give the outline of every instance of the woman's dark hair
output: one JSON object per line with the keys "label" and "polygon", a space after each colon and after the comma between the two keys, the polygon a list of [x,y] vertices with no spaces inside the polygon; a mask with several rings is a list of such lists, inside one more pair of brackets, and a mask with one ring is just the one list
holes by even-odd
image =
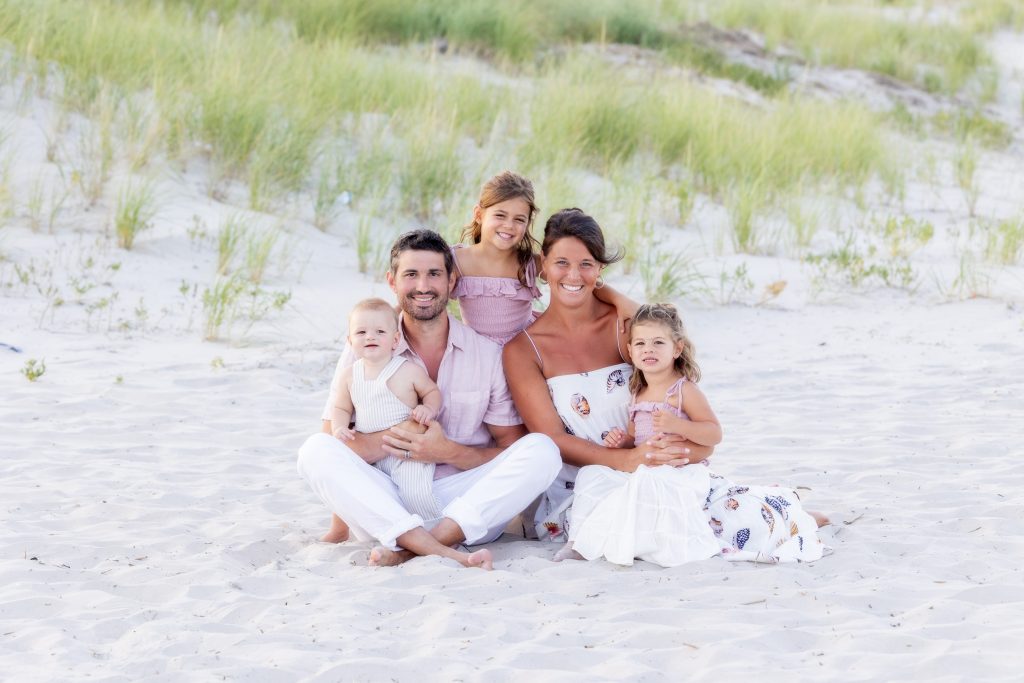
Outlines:
{"label": "woman's dark hair", "polygon": [[603,265],[607,266],[624,258],[620,250],[610,252],[604,240],[603,231],[594,218],[586,214],[580,208],[566,208],[555,213],[547,220],[544,230],[544,237],[541,249],[545,256],[556,242],[567,237],[575,238],[583,242],[593,258]]}
{"label": "woman's dark hair", "polygon": [[397,267],[400,254],[405,251],[432,251],[443,255],[446,271],[446,275],[450,276],[454,269],[454,259],[450,247],[441,235],[430,229],[416,229],[400,235],[393,244],[390,254],[390,268],[392,275],[397,275]]}

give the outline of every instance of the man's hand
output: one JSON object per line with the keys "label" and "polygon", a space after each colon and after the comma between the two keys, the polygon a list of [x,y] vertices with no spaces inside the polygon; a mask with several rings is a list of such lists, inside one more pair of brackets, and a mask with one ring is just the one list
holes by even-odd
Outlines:
{"label": "man's hand", "polygon": [[383,435],[384,445],[384,450],[393,455],[422,462],[433,463],[446,462],[458,446],[447,438],[439,422],[433,420],[421,434],[407,428],[405,424],[393,427]]}

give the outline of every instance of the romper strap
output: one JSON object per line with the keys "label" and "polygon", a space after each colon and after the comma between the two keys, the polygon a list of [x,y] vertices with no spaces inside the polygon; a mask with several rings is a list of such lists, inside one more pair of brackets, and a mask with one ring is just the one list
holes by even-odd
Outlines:
{"label": "romper strap", "polygon": [[398,370],[405,361],[407,360],[401,356],[393,356],[386,366],[382,370],[378,376],[376,381],[387,382]]}

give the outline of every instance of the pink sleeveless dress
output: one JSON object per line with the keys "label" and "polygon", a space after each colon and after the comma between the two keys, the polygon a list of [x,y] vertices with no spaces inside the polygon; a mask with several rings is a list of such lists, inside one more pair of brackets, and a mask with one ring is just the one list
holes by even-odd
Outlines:
{"label": "pink sleeveless dress", "polygon": [[479,334],[499,344],[503,345],[533,322],[540,313],[533,310],[533,300],[541,298],[541,293],[536,284],[536,263],[531,260],[526,269],[525,285],[516,278],[476,276],[463,275],[458,265],[457,251],[465,245],[455,245],[452,249],[459,278],[451,297],[458,299],[463,322]]}

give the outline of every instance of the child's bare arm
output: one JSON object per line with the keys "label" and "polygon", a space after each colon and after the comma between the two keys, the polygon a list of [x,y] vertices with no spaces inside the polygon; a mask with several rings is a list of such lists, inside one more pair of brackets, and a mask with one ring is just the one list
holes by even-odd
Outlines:
{"label": "child's bare arm", "polygon": [[421,424],[427,424],[438,416],[442,403],[442,397],[438,386],[421,367],[413,364],[415,370],[412,374],[414,388],[420,403],[412,410],[412,418]]}
{"label": "child's bare arm", "polygon": [[331,423],[334,436],[341,439],[350,440],[354,437],[354,431],[349,426],[354,408],[351,399],[350,387],[351,369],[345,369],[339,376],[337,381],[332,390],[335,400],[331,413]]}
{"label": "child's bare arm", "polygon": [[682,401],[681,409],[691,418],[687,420],[664,411],[656,411],[654,417],[654,428],[661,432],[679,435],[692,442],[706,446],[714,446],[721,442],[723,434],[719,422],[702,391],[693,382],[685,382],[681,394]]}

